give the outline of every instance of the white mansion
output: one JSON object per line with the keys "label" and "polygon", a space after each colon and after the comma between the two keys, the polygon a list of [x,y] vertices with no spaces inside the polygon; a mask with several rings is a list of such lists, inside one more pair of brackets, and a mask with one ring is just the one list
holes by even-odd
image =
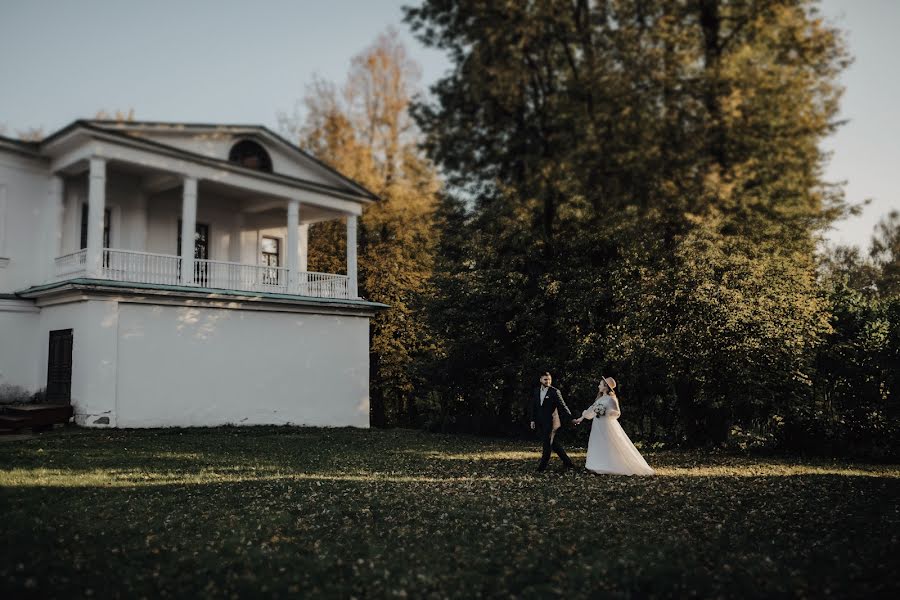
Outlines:
{"label": "white mansion", "polygon": [[[356,223],[365,205],[378,199],[370,192],[263,127],[137,122],[77,121],[37,143],[0,138],[0,383],[21,386],[32,392],[45,388],[48,400],[73,404],[76,423],[88,426],[121,427],[197,426],[228,424],[296,424],[368,427],[369,318],[385,306],[358,298],[356,276]],[[347,220],[346,274],[315,273],[307,270],[308,224],[333,219]]]}

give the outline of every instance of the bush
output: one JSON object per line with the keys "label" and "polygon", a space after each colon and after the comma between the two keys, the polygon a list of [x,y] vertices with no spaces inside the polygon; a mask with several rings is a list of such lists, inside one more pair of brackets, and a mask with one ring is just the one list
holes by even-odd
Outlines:
{"label": "bush", "polygon": [[46,399],[46,390],[42,388],[33,394],[28,392],[24,387],[6,383],[0,384],[0,404],[20,404],[32,402],[44,402]]}
{"label": "bush", "polygon": [[2,383],[0,386],[0,404],[10,404],[25,403],[30,401],[32,396],[24,387],[6,383]]}

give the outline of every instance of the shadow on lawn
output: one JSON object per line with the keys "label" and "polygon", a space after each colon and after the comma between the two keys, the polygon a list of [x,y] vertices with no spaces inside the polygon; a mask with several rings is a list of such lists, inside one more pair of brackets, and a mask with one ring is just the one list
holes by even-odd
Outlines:
{"label": "shadow on lawn", "polygon": [[[0,550],[0,580],[11,597],[29,591],[81,596],[88,587],[97,595],[253,595],[263,588],[313,596],[389,596],[402,589],[415,596],[660,595],[742,596],[801,595],[864,595],[897,588],[892,575],[900,565],[897,539],[900,478],[897,468],[690,453],[651,453],[646,456],[660,476],[635,478],[584,474],[533,474],[539,451],[535,443],[431,435],[418,432],[264,428],[249,430],[119,431],[69,431],[0,448],[0,503],[5,506],[5,548]],[[570,452],[583,465],[583,450]]]}
{"label": "shadow on lawn", "polygon": [[0,550],[0,578],[6,591],[20,592],[29,588],[81,595],[87,586],[98,595],[222,595],[222,591],[250,593],[262,589],[311,592],[323,595],[390,595],[390,590],[405,589],[414,595],[544,595],[556,591],[573,597],[588,596],[597,590],[626,595],[775,595],[801,592],[811,595],[884,591],[897,564],[896,540],[885,533],[896,530],[897,479],[820,474],[780,476],[711,477],[687,475],[641,478],[522,474],[531,461],[505,459],[495,471],[460,477],[445,473],[422,478],[390,472],[369,474],[244,472],[239,480],[207,480],[149,471],[150,480],[109,484],[4,486],[0,494],[7,507],[6,550]]}
{"label": "shadow on lawn", "polygon": [[[374,480],[404,482],[469,481],[558,477],[551,473],[536,476],[533,472],[540,454],[538,446],[531,442],[440,436],[405,430],[379,431],[375,430],[266,427],[244,429],[234,428],[158,430],[76,430],[24,441],[13,447],[0,448],[4,457],[3,486],[147,485],[290,480],[334,480],[357,481]],[[717,454],[663,452],[646,454],[649,463],[657,470],[657,478],[678,479],[822,476],[867,477],[878,479],[900,479],[900,467],[893,465],[850,465],[820,460],[800,462],[783,458],[758,459]],[[568,476],[584,480],[625,480],[629,478],[582,473]],[[573,448],[569,453],[579,466],[584,464],[585,451]],[[551,470],[560,464],[555,456],[550,464]]]}

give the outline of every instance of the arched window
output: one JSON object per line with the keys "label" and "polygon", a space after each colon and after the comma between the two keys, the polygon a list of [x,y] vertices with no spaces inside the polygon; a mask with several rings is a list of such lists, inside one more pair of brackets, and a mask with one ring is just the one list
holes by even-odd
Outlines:
{"label": "arched window", "polygon": [[249,140],[243,140],[236,143],[231,149],[229,155],[229,161],[247,168],[253,169],[265,172],[272,172],[272,164],[270,156],[267,152],[259,143]]}

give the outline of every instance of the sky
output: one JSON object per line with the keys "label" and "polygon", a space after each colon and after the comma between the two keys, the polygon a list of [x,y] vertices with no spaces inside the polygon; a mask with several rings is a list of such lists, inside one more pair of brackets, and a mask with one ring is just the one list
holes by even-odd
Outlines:
{"label": "sky", "polygon": [[[392,26],[422,67],[424,90],[450,67],[445,56],[418,43],[402,22],[402,6],[416,0],[258,0],[253,2],[226,0],[55,0],[0,0],[0,126],[9,137],[34,127],[50,133],[78,118],[92,118],[101,108],[109,113],[133,108],[138,120],[261,124],[277,130],[279,112],[291,113],[315,75],[337,82],[343,82],[352,58]],[[854,62],[841,78],[847,89],[842,106],[842,118],[849,121],[823,145],[832,154],[825,176],[830,181],[845,181],[848,200],[858,204],[870,198],[861,215],[839,222],[828,235],[829,241],[868,247],[874,224],[891,209],[900,209],[900,189],[896,178],[900,163],[900,38],[895,31],[900,24],[900,0],[822,0],[822,13],[845,30]]]}

